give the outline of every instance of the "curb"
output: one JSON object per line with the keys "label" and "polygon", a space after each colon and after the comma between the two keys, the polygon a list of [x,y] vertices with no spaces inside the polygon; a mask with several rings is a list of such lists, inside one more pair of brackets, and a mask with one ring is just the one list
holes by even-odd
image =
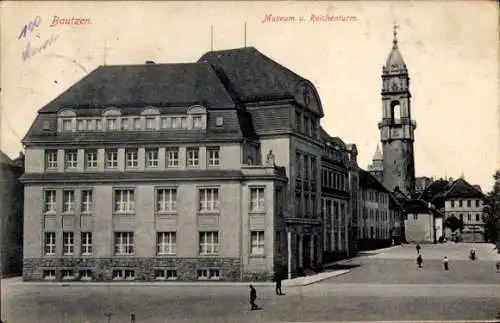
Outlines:
{"label": "curb", "polygon": [[[57,281],[32,281],[24,282],[18,277],[14,279],[5,279],[3,283],[12,286],[18,285],[33,286],[59,287],[84,286],[90,287],[94,286],[119,287],[134,287],[132,286],[142,287],[146,286],[151,287],[208,287],[236,287],[252,285],[258,287],[275,287],[275,282],[254,282],[250,281],[246,282],[178,282],[172,281],[150,282],[143,282],[139,281],[135,282],[119,282],[115,281],[105,282],[87,282],[69,281],[65,282]],[[307,286],[326,279],[344,274],[351,270],[336,270],[338,271],[325,272],[310,276],[295,278],[291,280],[283,280],[282,282],[283,286],[292,287]]]}

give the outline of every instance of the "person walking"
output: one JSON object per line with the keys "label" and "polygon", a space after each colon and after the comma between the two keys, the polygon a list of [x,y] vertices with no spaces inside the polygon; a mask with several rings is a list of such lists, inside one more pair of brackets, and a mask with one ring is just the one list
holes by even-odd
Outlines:
{"label": "person walking", "polygon": [[449,269],[449,262],[447,257],[446,255],[443,259],[444,269],[446,271],[450,270]]}
{"label": "person walking", "polygon": [[249,285],[250,289],[250,300],[251,310],[255,310],[259,308],[258,307],[255,303],[255,301],[257,297],[256,290],[253,286],[254,285]]}
{"label": "person walking", "polygon": [[496,265],[496,269],[498,273],[500,270],[500,260],[497,260]]}
{"label": "person walking", "polygon": [[276,285],[275,287],[276,295],[280,296],[285,294],[282,293],[282,282],[281,275],[278,273],[276,273],[275,275],[275,279]]}
{"label": "person walking", "polygon": [[421,248],[420,244],[417,244],[416,247],[417,254],[420,254],[420,250]]}
{"label": "person walking", "polygon": [[418,268],[422,268],[422,266],[423,260],[422,255],[419,254],[417,258],[417,262]]}

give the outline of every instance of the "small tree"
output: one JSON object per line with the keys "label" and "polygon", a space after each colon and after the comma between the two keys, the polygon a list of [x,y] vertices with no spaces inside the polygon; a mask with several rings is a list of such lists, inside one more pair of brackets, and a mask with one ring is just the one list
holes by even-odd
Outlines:
{"label": "small tree", "polygon": [[449,228],[450,228],[453,233],[457,231],[458,230],[462,231],[464,227],[464,225],[463,221],[454,216],[450,216],[444,221],[443,226]]}
{"label": "small tree", "polygon": [[485,240],[493,243],[498,242],[500,226],[499,220],[500,216],[500,172],[498,169],[493,176],[494,180],[494,185],[492,191],[488,193],[486,198],[485,205],[483,212],[483,221],[485,224]]}

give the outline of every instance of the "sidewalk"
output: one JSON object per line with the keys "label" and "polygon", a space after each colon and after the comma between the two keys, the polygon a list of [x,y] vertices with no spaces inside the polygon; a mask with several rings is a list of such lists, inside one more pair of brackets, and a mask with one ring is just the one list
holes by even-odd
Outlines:
{"label": "sidewalk", "polygon": [[[212,287],[222,286],[226,287],[233,286],[247,286],[251,284],[257,287],[270,286],[275,286],[275,282],[254,282],[250,281],[246,282],[227,282],[221,281],[189,282],[167,281],[155,281],[151,282],[139,281],[120,281],[98,282],[66,281],[34,281],[24,282],[21,277],[16,277],[14,278],[2,279],[2,284],[6,284],[10,286],[16,285],[37,286],[57,286],[61,287],[82,286],[117,286],[121,287],[126,286],[132,287],[133,286],[170,287],[197,286],[214,286]],[[283,286],[291,287],[300,286],[305,286],[333,277],[347,273],[350,270],[335,270],[320,273],[308,276],[294,278],[290,280],[283,280],[282,282]]]}

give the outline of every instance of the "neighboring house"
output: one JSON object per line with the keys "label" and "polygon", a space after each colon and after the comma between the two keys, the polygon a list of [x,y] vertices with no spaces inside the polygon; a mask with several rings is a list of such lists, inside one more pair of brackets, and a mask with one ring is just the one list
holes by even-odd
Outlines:
{"label": "neighboring house", "polygon": [[7,155],[0,151],[0,275],[4,276],[19,275],[22,270],[22,254],[23,232],[23,188],[18,178],[23,174],[22,159],[17,159],[13,162]]}
{"label": "neighboring house", "polygon": [[445,202],[445,219],[454,216],[462,221],[464,225],[464,227],[461,233],[461,239],[465,242],[485,242],[484,236],[485,226],[483,219],[483,209],[486,196],[481,191],[477,185],[472,185],[462,178],[459,178],[453,182],[448,190],[443,195]]}
{"label": "neighboring house", "polygon": [[401,234],[401,225],[396,223],[401,221],[402,213],[402,209],[388,190],[372,175],[368,172],[361,169],[359,171],[360,183],[359,181],[361,199],[360,214],[358,221],[359,250],[375,249],[388,246],[394,243],[396,239],[401,240],[396,234]]}
{"label": "neighboring house", "polygon": [[410,243],[436,243],[442,234],[443,224],[443,214],[438,211],[431,203],[428,203],[421,199],[411,199],[406,202],[405,207],[406,212],[405,225],[405,231],[406,241]]}
{"label": "neighboring house", "polygon": [[[253,47],[206,53],[197,63],[100,66],[41,109],[23,141],[26,148],[24,252],[23,279],[138,280],[270,280],[276,272],[293,277],[305,269],[321,265],[323,246],[323,220],[321,216],[321,158],[325,149],[320,139],[319,126],[323,111],[320,99],[313,84],[267,57]],[[344,201],[349,197],[347,172],[342,170]],[[343,228],[337,243],[345,249],[347,236]],[[347,214],[342,219],[342,228],[350,221]]]}
{"label": "neighboring house", "polygon": [[349,230],[351,219],[349,212],[349,206],[350,196],[349,171],[347,166],[348,158],[348,154],[346,146],[341,139],[337,137],[333,138],[329,136],[323,128],[320,128],[320,136],[324,147],[324,151],[321,157],[321,208],[323,216],[324,240],[323,250],[325,261],[330,261],[347,257],[349,250]]}
{"label": "neighboring house", "polygon": [[[464,227],[459,234],[462,240],[468,242],[484,242],[484,232],[483,211],[485,196],[478,185],[472,185],[462,178],[456,179],[449,178],[448,180],[444,179],[437,180],[430,184],[422,193],[420,197],[427,202],[431,202],[444,217],[443,221],[451,217],[455,217],[463,222]],[[445,228],[444,233],[445,237],[449,239],[456,234],[452,232],[450,228]]]}

